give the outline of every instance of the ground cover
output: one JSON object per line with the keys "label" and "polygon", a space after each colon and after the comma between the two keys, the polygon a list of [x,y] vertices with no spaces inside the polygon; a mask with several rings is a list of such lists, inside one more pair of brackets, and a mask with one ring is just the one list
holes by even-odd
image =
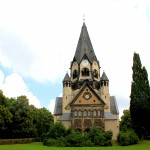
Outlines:
{"label": "ground cover", "polygon": [[38,143],[22,144],[6,145],[0,145],[0,150],[150,150],[150,140],[148,141],[140,141],[139,144],[134,145],[130,146],[119,146],[118,144],[114,144],[114,146],[108,147],[77,147],[79,148],[75,147],[51,147],[43,146],[43,144],[42,143]]}

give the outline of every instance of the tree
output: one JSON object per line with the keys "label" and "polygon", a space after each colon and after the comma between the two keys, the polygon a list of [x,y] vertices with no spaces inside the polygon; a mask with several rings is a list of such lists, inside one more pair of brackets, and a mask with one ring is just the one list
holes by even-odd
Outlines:
{"label": "tree", "polygon": [[22,138],[35,137],[36,135],[36,129],[34,125],[33,124],[33,120],[29,106],[29,103],[27,98],[25,97],[27,96],[19,96],[19,98],[18,96],[16,100],[15,97],[13,100],[12,97],[9,103],[8,102],[8,107],[13,116],[11,126],[10,130],[9,128],[11,135],[12,136],[8,138]]}
{"label": "tree", "polygon": [[67,135],[67,131],[63,124],[61,122],[58,122],[54,123],[50,129],[50,131],[48,133],[48,138],[52,138],[56,139],[61,137],[65,137]]}
{"label": "tree", "polygon": [[0,138],[7,138],[9,135],[9,128],[12,121],[12,115],[8,109],[9,108],[3,107],[5,106],[0,106]]}
{"label": "tree", "polygon": [[120,129],[121,131],[125,131],[133,129],[133,125],[130,113],[130,110],[124,110],[123,113],[124,113],[122,117],[121,118],[120,125]]}
{"label": "tree", "polygon": [[132,77],[133,79],[131,87],[131,92],[130,99],[131,97],[130,105],[130,109],[131,117],[133,122],[134,128],[139,137],[142,138],[149,132],[149,128],[150,122],[148,118],[149,118],[150,112],[150,90],[148,78],[148,75],[145,67],[142,67],[142,66],[139,54],[135,53],[134,54],[133,61],[133,65],[132,69],[133,71],[133,75]]}
{"label": "tree", "polygon": [[5,105],[6,103],[6,98],[3,94],[3,92],[4,91],[0,90],[0,105]]}
{"label": "tree", "polygon": [[54,121],[53,116],[46,108],[42,108],[38,109],[33,106],[30,106],[31,109],[32,107],[32,115],[34,124],[37,130],[38,137],[43,138],[44,134],[45,134],[49,131],[51,126],[53,125]]}

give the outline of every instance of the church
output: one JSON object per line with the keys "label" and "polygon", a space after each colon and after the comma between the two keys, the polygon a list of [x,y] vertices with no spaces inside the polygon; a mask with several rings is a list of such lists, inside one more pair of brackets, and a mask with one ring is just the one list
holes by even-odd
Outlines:
{"label": "church", "polygon": [[54,112],[54,122],[61,121],[65,127],[84,132],[84,131],[88,131],[93,127],[98,127],[105,131],[113,131],[113,139],[117,139],[117,135],[119,131],[119,113],[117,103],[115,96],[110,96],[109,89],[109,79],[104,71],[101,76],[100,67],[100,63],[95,54],[88,32],[85,22],[83,22],[80,35],[75,53],[70,65],[70,74],[66,73],[62,82],[63,84],[63,97],[56,97]]}

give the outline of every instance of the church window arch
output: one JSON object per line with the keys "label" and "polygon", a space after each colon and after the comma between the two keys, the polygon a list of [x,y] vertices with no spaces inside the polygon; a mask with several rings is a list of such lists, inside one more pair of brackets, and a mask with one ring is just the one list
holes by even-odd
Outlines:
{"label": "church window arch", "polygon": [[74,111],[74,116],[76,117],[78,114],[77,110]]}
{"label": "church window arch", "polygon": [[97,77],[98,79],[98,72],[95,68],[93,71],[93,74],[96,79]]}
{"label": "church window arch", "polygon": [[100,115],[100,110],[97,111],[98,115],[99,117]]}
{"label": "church window arch", "polygon": [[78,116],[81,117],[81,110],[78,111]]}
{"label": "church window arch", "polygon": [[88,116],[91,116],[91,110],[88,110]]}
{"label": "church window arch", "polygon": [[87,110],[84,110],[84,117],[88,116],[87,115]]}
{"label": "church window arch", "polygon": [[95,109],[93,112],[93,116],[97,116],[97,111]]}
{"label": "church window arch", "polygon": [[82,76],[89,76],[89,69],[87,68],[83,68],[82,71]]}
{"label": "church window arch", "polygon": [[78,70],[77,72],[76,68],[73,72],[73,79],[77,78],[78,74]]}

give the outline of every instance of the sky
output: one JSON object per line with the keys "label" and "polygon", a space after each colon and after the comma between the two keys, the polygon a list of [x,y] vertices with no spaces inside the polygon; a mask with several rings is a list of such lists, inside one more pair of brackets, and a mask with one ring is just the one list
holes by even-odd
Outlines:
{"label": "sky", "polygon": [[67,71],[70,73],[70,63],[73,59],[84,18],[91,40],[97,58],[100,62],[101,72],[105,71],[109,79],[110,91],[110,95],[115,96],[118,104],[119,111],[121,116],[124,109],[129,109],[132,75],[133,56],[134,52],[139,53],[141,59],[142,65],[146,67],[148,74],[150,74],[150,1],[148,0],[65,0],[12,0],[0,0],[0,88],[6,97],[16,97],[22,95],[26,95],[29,100],[30,104],[34,104],[37,108],[45,107],[53,113],[55,101],[55,98],[62,95],[62,81]]}

